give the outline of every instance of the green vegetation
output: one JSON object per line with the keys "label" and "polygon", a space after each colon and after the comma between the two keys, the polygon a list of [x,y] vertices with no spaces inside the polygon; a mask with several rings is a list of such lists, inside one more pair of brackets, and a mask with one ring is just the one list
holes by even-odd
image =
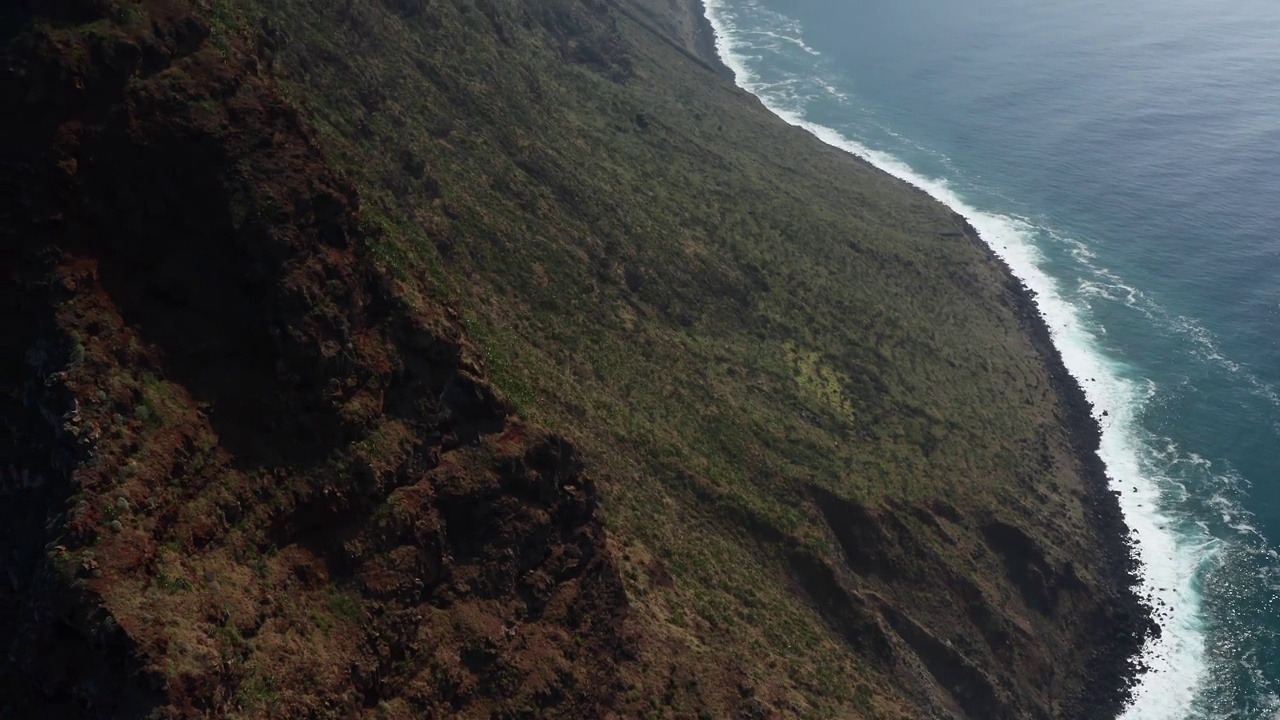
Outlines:
{"label": "green vegetation", "polygon": [[[1038,460],[1025,452],[1053,420],[1044,369],[1014,319],[1002,274],[974,244],[956,235],[959,220],[922,194],[780,123],[745,95],[632,19],[642,13],[662,21],[661,3],[625,3],[628,14],[566,1],[529,4],[496,0],[423,3],[406,0],[244,0],[243,15],[260,16],[269,44],[267,65],[307,110],[331,159],[357,182],[376,257],[388,272],[459,310],[488,361],[487,372],[521,412],[576,440],[606,488],[605,518],[618,537],[666,560],[675,584],[648,610],[669,621],[675,635],[702,638],[731,627],[744,644],[787,659],[783,668],[797,682],[820,666],[825,673],[866,675],[777,578],[780,557],[757,537],[765,527],[816,553],[830,555],[836,546],[809,506],[806,487],[822,486],[872,507],[914,505],[944,498],[960,510],[1028,512],[1011,488]],[[831,679],[813,712],[868,705],[868,690]]]}
{"label": "green vegetation", "polygon": [[[59,577],[110,616],[139,649],[117,683],[162,683],[169,708],[215,706],[248,716],[406,717],[443,712],[576,716],[592,708],[629,717],[754,717],[1073,716],[1092,678],[1127,660],[1110,621],[1123,573],[1096,534],[1106,509],[1088,480],[1064,390],[1030,335],[1018,290],[959,218],[920,192],[782,122],[716,72],[689,2],[643,0],[190,0],[113,0],[92,24],[37,26],[24,41],[66,72],[65,141],[44,173],[85,193],[82,209],[49,190],[59,223],[99,229],[68,241],[57,285],[33,261],[25,288],[58,287],[53,323],[67,332],[68,370],[33,384],[40,411],[80,443],[64,518],[45,524],[69,538],[53,557]],[[45,347],[24,339],[29,365],[44,365]],[[79,82],[101,107],[78,115]],[[101,207],[126,209],[98,228]]]}

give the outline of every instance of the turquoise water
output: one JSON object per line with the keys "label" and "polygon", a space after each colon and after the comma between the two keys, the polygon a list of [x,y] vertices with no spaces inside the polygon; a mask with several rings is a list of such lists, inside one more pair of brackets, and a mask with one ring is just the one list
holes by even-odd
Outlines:
{"label": "turquoise water", "polygon": [[1101,452],[1139,544],[1145,593],[1164,603],[1162,638],[1146,647],[1147,672],[1125,717],[1143,720],[1198,718],[1280,718],[1280,492],[1277,438],[1280,434],[1280,94],[1280,4],[1199,0],[1059,0],[1053,3],[1007,0],[848,2],[829,0],[708,0],[720,50],[741,84],[785,118],[917,185],[964,214],[1037,295],[1064,360],[1086,390],[1104,430]]}

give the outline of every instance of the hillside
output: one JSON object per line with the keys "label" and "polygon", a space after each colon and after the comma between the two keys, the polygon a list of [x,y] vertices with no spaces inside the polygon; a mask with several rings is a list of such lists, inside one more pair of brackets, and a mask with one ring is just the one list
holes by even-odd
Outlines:
{"label": "hillside", "polygon": [[2,11],[0,94],[7,109],[0,144],[3,362],[0,619],[0,717],[269,717],[1114,718],[1135,670],[1130,660],[1154,625],[1136,596],[1124,525],[1095,453],[1099,433],[1025,292],[964,221],[922,193],[780,121],[725,77],[697,6],[677,0],[31,0]]}

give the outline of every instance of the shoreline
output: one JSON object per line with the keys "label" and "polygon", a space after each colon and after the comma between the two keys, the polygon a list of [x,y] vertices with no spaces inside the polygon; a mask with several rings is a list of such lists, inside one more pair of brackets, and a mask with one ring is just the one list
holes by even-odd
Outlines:
{"label": "shoreline", "polygon": [[[1073,699],[1079,710],[1109,708],[1104,717],[1118,717],[1130,702],[1132,690],[1146,669],[1140,660],[1148,637],[1159,637],[1161,629],[1137,591],[1141,581],[1136,545],[1118,501],[1118,493],[1112,489],[1106,466],[1099,454],[1102,431],[1079,380],[1068,371],[1035,299],[1035,294],[994,251],[967,219],[955,213],[966,239],[978,246],[988,259],[1002,269],[1022,328],[1048,368],[1054,389],[1066,414],[1064,423],[1079,462],[1088,496],[1089,517],[1105,563],[1099,575],[1110,581],[1109,596],[1115,611],[1108,619],[1113,626],[1098,633],[1104,638],[1102,655],[1089,668],[1082,697]],[[1073,717],[1089,716],[1085,713],[1073,713]]]}
{"label": "shoreline", "polygon": [[[1087,495],[1085,502],[1091,527],[1104,564],[1095,570],[1106,585],[1105,591],[1112,613],[1102,620],[1109,624],[1096,630],[1099,652],[1082,674],[1085,679],[1078,697],[1063,698],[1068,717],[1116,718],[1124,712],[1141,675],[1147,670],[1141,659],[1148,639],[1160,637],[1161,629],[1140,594],[1141,576],[1137,548],[1100,453],[1102,430],[1078,378],[1069,372],[1031,289],[958,210],[907,180],[896,178],[951,211],[967,240],[975,244],[987,259],[1001,269],[1020,327],[1047,367],[1057,399],[1064,411],[1063,423],[1078,463]],[[737,84],[736,74],[720,54],[720,39],[708,15],[704,0],[685,0],[689,11],[699,19],[698,53],[710,53],[706,60],[728,71],[727,75],[740,90],[751,92]],[[896,176],[853,152],[836,146],[858,161],[890,176]]]}
{"label": "shoreline", "polygon": [[703,0],[687,0],[686,8],[691,17],[695,27],[694,34],[695,52],[714,67],[718,73],[731,81],[737,87],[735,73],[724,61],[719,52],[716,31],[709,18]]}

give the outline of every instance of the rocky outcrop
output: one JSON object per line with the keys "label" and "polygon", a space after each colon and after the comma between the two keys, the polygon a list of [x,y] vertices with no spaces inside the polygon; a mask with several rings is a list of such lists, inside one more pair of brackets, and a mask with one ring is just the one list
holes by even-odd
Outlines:
{"label": "rocky outcrop", "polygon": [[[1137,619],[1144,616],[1123,606],[1109,588],[1091,586],[1080,579],[1071,560],[1056,561],[1020,527],[998,520],[982,521],[916,507],[877,513],[816,486],[809,491],[843,550],[844,569],[828,569],[822,587],[841,588],[839,600],[826,602],[825,614],[834,619],[853,612],[863,618],[857,638],[888,637],[881,660],[888,658],[921,693],[922,702],[936,704],[936,712],[987,718],[1110,718],[1118,712],[1132,670],[1113,667],[1112,674],[1096,676],[1064,700],[1061,695],[1068,688],[1055,686],[1066,675],[1054,650],[1055,635],[1105,649],[1096,662],[1107,663],[1130,659],[1151,627]],[[1001,599],[1001,582],[956,574],[932,546],[955,543],[958,535],[975,524],[986,544],[978,550],[999,566],[1021,601],[1014,608]],[[913,609],[928,607],[928,619],[912,617]],[[851,646],[865,653],[865,639],[850,639]]]}
{"label": "rocky outcrop", "polygon": [[574,717],[598,716],[615,702],[627,605],[596,510],[597,490],[569,443],[510,416],[447,307],[413,303],[369,263],[358,193],[331,168],[295,109],[238,54],[218,50],[208,21],[169,2],[144,3],[134,21],[104,22],[102,33],[60,33],[55,24],[63,18],[92,19],[113,10],[89,2],[40,10],[49,25],[10,45],[0,89],[10,112],[4,140],[6,267],[11,269],[0,307],[19,322],[3,335],[7,350],[24,362],[6,365],[9,470],[0,541],[13,564],[0,591],[5,655],[2,694],[8,714],[102,717],[203,716],[262,711],[275,717],[347,716],[370,707],[389,717],[499,712]]}

